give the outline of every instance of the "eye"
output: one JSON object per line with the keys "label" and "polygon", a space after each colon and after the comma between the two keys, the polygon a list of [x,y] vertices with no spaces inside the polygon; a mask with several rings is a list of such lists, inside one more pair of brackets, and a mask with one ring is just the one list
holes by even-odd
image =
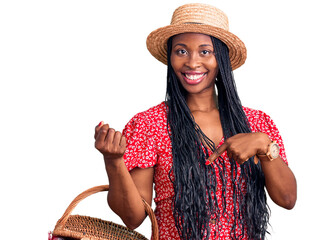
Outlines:
{"label": "eye", "polygon": [[212,54],[213,52],[210,50],[203,50],[199,53],[203,56],[208,56]]}
{"label": "eye", "polygon": [[184,49],[178,49],[177,51],[176,49],[176,54],[178,55],[182,55],[180,56],[185,55],[187,54],[187,51]]}

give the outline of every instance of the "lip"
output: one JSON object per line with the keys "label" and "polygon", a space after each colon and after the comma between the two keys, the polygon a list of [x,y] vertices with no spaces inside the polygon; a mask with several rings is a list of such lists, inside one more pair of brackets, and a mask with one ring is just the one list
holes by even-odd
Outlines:
{"label": "lip", "polygon": [[[186,83],[191,85],[195,85],[198,84],[206,77],[207,73],[203,72],[195,72],[191,71],[193,72],[186,72],[182,73],[183,78]],[[201,75],[203,76],[195,80],[190,79],[186,77],[186,73],[188,75]]]}

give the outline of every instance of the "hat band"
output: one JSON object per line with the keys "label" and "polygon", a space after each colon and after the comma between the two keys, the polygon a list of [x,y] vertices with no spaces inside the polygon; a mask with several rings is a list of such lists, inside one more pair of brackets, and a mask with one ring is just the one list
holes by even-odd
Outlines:
{"label": "hat band", "polygon": [[203,25],[203,23],[193,22],[186,22],[182,24],[194,24]]}

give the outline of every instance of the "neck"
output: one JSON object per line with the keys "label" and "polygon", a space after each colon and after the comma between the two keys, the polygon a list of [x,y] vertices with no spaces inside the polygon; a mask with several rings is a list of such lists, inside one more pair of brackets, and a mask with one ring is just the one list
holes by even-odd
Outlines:
{"label": "neck", "polygon": [[217,97],[214,91],[213,92],[209,94],[199,95],[201,96],[197,95],[189,94],[187,97],[187,104],[191,112],[197,111],[206,112],[210,112],[210,111],[218,109],[218,106]]}

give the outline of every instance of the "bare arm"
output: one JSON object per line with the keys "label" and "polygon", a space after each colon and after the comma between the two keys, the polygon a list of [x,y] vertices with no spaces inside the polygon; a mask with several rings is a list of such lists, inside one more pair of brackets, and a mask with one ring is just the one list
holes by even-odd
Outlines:
{"label": "bare arm", "polygon": [[[292,209],[295,204],[297,196],[297,189],[295,176],[289,168],[280,157],[271,161],[266,160],[265,157],[260,157],[260,160],[265,177],[266,184],[266,188],[272,200],[278,205],[287,209]],[[267,151],[268,146],[271,141],[266,133],[242,133],[229,138],[209,157],[207,164],[209,164],[221,155],[225,151],[227,151],[227,155],[235,160],[240,164],[244,163],[246,161],[251,157],[257,155],[264,155]]]}
{"label": "bare arm", "polygon": [[261,164],[265,177],[266,188],[272,200],[278,205],[283,207],[287,209],[292,209],[296,203],[297,195],[297,186],[295,176],[291,170],[280,157],[271,161],[264,159],[263,160],[261,156],[260,159]]}
{"label": "bare arm", "polygon": [[146,216],[142,200],[142,198],[151,204],[152,196],[153,176],[154,172],[153,168],[142,169],[137,168],[129,172],[124,163],[123,157],[126,147],[126,139],[120,133],[109,127],[109,124],[99,124],[95,130],[95,147],[103,154],[107,173],[110,185],[108,195],[108,203],[111,209],[118,215],[119,215],[127,227],[131,229],[135,229],[142,223]]}

